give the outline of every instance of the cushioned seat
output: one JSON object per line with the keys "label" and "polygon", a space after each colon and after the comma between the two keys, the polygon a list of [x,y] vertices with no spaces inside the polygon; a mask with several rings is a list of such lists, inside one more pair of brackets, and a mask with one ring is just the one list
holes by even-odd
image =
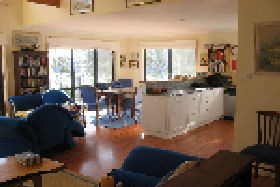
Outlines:
{"label": "cushioned seat", "polygon": [[73,122],[72,130],[71,133],[73,137],[84,137],[85,133],[84,132],[84,128],[78,121],[74,119]]}
{"label": "cushioned seat", "polygon": [[12,139],[0,137],[0,158],[4,158],[8,155],[13,155],[28,151],[32,150],[32,141],[30,141],[26,139]]}
{"label": "cushioned seat", "polygon": [[249,154],[252,155],[256,156],[257,160],[261,161],[259,162],[264,162],[270,164],[271,164],[275,163],[280,162],[280,148],[275,146],[273,146],[266,144],[257,144],[255,145],[246,147],[246,148],[241,151],[241,153]]}

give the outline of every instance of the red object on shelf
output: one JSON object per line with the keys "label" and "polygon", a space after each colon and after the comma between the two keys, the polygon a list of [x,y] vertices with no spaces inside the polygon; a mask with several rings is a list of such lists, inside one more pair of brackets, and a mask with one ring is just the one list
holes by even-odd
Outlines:
{"label": "red object on shelf", "polygon": [[232,60],[232,70],[236,70],[236,60]]}
{"label": "red object on shelf", "polygon": [[222,51],[216,51],[217,57],[216,61],[217,60],[223,60],[224,58],[224,52]]}

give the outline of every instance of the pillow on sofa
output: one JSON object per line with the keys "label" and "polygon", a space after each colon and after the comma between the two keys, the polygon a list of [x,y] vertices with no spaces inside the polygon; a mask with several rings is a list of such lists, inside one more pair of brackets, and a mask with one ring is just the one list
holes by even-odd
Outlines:
{"label": "pillow on sofa", "polygon": [[169,180],[180,174],[187,172],[189,170],[194,166],[200,163],[200,160],[198,159],[191,161],[186,161],[180,165],[174,170],[171,170],[166,176],[162,177],[161,181],[158,183],[156,187],[157,187]]}
{"label": "pillow on sofa", "polygon": [[170,179],[171,179],[181,174],[186,172],[196,165],[200,163],[200,160],[196,160],[192,161],[187,161],[183,163],[179,166],[178,167],[174,172],[169,178]]}

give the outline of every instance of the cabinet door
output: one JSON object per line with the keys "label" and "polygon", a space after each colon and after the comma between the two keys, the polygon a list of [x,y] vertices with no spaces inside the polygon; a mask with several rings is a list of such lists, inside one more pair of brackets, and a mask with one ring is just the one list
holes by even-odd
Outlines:
{"label": "cabinet door", "polygon": [[153,131],[157,131],[161,132],[166,130],[167,120],[167,96],[147,96],[143,95],[142,99],[142,127],[144,131],[146,130]]}
{"label": "cabinet door", "polygon": [[201,95],[200,110],[199,115],[200,113],[201,124],[203,125],[209,123],[209,120],[210,116],[209,111],[211,99],[211,95],[209,91],[210,90],[204,90],[206,91],[202,91]]}
{"label": "cabinet door", "polygon": [[174,133],[182,130],[183,129],[187,128],[187,122],[186,118],[188,117],[188,100],[187,102],[188,97],[184,96],[172,96],[168,98],[168,109],[169,125],[169,129],[168,129],[171,133],[174,132]]}
{"label": "cabinet door", "polygon": [[188,125],[189,129],[193,129],[193,128],[197,127],[197,126],[200,122],[200,114],[199,116],[200,108],[201,96],[201,92],[196,92],[193,94],[188,95],[189,97],[189,123]]}

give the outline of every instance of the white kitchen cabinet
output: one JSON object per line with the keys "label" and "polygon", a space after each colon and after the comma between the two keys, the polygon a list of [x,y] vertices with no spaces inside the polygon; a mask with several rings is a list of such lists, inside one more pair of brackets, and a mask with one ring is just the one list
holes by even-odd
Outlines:
{"label": "white kitchen cabinet", "polygon": [[210,123],[214,120],[218,120],[223,114],[223,88],[215,88],[211,90],[209,88],[208,90],[196,91],[191,94],[189,93],[185,93],[181,96],[175,95],[159,95],[155,96],[149,95],[143,95],[143,102],[142,107],[143,114],[142,123],[142,127],[145,135],[153,135],[158,137],[167,138],[171,138],[198,127]]}

